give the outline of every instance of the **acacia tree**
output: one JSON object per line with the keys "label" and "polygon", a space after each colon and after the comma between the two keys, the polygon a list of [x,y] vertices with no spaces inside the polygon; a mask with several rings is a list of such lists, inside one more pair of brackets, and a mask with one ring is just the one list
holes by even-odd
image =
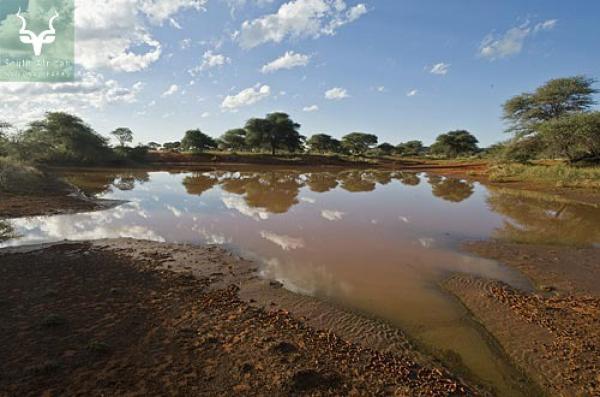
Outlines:
{"label": "acacia tree", "polygon": [[118,140],[120,148],[121,147],[125,147],[127,143],[131,143],[133,140],[133,133],[131,129],[124,127],[120,127],[111,132],[111,136],[112,135]]}
{"label": "acacia tree", "polygon": [[452,158],[458,157],[460,155],[472,154],[478,151],[478,145],[477,147],[478,139],[469,132],[465,130],[456,130],[438,136],[435,143],[431,147],[432,153],[439,154]]}
{"label": "acacia tree", "polygon": [[246,129],[238,128],[229,130],[224,133],[219,140],[220,143],[223,148],[233,150],[242,150],[246,148]]}
{"label": "acacia tree", "polygon": [[199,129],[195,129],[186,131],[185,135],[181,142],[181,148],[184,150],[188,150],[197,151],[201,152],[206,150],[215,148],[216,144],[215,140],[209,136],[205,134]]}
{"label": "acacia tree", "polygon": [[503,104],[504,118],[509,124],[508,132],[514,133],[517,138],[535,133],[537,126],[544,122],[562,117],[566,115],[588,111],[595,103],[593,97],[598,91],[592,87],[595,81],[584,76],[575,76],[571,77],[561,78],[551,80],[531,93],[525,93],[515,96]]}
{"label": "acacia tree", "polygon": [[298,131],[300,125],[292,120],[286,113],[276,112],[267,115],[265,119],[255,118],[248,120],[245,127],[246,133],[246,142],[249,147],[256,148],[269,148],[274,156],[277,149],[286,149],[290,152],[295,152],[301,150],[305,139]]}
{"label": "acacia tree", "polygon": [[325,134],[314,134],[308,139],[306,143],[309,149],[309,151],[322,153],[329,152],[337,152],[339,149],[339,141],[329,135]]}
{"label": "acacia tree", "polygon": [[6,136],[7,131],[11,129],[12,128],[12,124],[9,123],[4,121],[0,120],[0,139],[5,138]]}
{"label": "acacia tree", "polygon": [[364,154],[367,150],[371,148],[377,144],[378,140],[377,136],[370,134],[358,132],[354,132],[342,137],[341,143],[344,148],[348,150],[351,154],[356,155],[360,155]]}
{"label": "acacia tree", "polygon": [[404,143],[400,143],[400,144],[396,146],[396,153],[402,156],[417,156],[423,153],[425,149],[422,142],[418,140],[413,140]]}
{"label": "acacia tree", "polygon": [[385,155],[390,155],[394,153],[395,151],[395,147],[389,143],[385,142],[377,146],[378,151],[382,154]]}
{"label": "acacia tree", "polygon": [[146,145],[152,150],[157,150],[162,146],[159,143],[155,142],[150,142]]}
{"label": "acacia tree", "polygon": [[547,150],[552,154],[564,157],[571,163],[583,160],[596,161],[600,161],[600,112],[590,112],[569,115],[542,123],[538,128],[540,138],[547,146]]}

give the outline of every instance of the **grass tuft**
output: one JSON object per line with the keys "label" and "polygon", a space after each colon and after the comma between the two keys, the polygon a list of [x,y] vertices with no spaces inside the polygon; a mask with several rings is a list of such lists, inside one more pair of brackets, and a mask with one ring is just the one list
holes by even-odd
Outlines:
{"label": "grass tuft", "polygon": [[587,188],[600,189],[600,167],[581,167],[569,166],[565,164],[547,165],[499,164],[490,168],[488,172],[489,179],[493,182],[527,182],[552,184],[557,187],[580,188]]}

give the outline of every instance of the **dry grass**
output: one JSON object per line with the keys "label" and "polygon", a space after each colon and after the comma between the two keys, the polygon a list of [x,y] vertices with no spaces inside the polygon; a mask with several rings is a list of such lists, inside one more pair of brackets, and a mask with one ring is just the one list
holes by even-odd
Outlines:
{"label": "dry grass", "polygon": [[600,167],[579,167],[569,166],[565,164],[545,165],[501,164],[489,168],[488,173],[489,179],[493,182],[527,182],[549,184],[559,187],[600,189]]}

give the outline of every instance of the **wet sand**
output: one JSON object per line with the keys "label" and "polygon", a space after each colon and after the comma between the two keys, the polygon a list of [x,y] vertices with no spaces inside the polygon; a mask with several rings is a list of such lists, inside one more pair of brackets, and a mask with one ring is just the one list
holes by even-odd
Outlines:
{"label": "wet sand", "polygon": [[463,275],[455,275],[445,282],[444,286],[459,298],[481,324],[495,337],[514,363],[532,379],[537,382],[548,395],[583,396],[600,395],[600,300],[600,249],[525,245],[489,241],[466,244],[467,249],[480,255],[496,259],[523,272],[539,287],[534,293],[525,293],[500,282]]}
{"label": "wet sand", "polygon": [[[85,395],[160,394],[183,395],[472,395],[480,394],[440,366],[424,360],[407,346],[392,353],[384,353],[347,341],[330,331],[317,330],[305,321],[274,304],[263,307],[240,298],[240,291],[255,278],[253,265],[217,248],[137,242],[133,240],[106,240],[93,243],[78,242],[3,250],[0,254],[0,357],[0,395]],[[254,293],[267,298],[271,290],[280,290],[278,285],[263,281],[262,294],[254,284]]]}

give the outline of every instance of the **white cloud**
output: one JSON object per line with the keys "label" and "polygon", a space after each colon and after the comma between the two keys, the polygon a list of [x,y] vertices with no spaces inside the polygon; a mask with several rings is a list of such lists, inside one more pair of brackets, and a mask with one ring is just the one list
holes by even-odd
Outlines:
{"label": "white cloud", "polygon": [[325,219],[329,220],[330,221],[338,221],[342,219],[345,214],[344,212],[333,210],[322,210],[321,212],[321,216]]}
{"label": "white cloud", "polygon": [[417,95],[418,94],[418,90],[417,89],[413,89],[411,90],[405,94],[409,97],[412,97]]}
{"label": "white cloud", "polygon": [[511,28],[502,35],[488,34],[481,42],[479,50],[479,55],[492,61],[498,59],[509,57],[517,54],[521,52],[528,37],[537,33],[553,29],[557,23],[556,18],[535,24],[532,28],[528,21],[520,26]]}
{"label": "white cloud", "polygon": [[150,28],[147,21],[156,25],[161,25],[166,21],[170,21],[175,14],[184,9],[202,10],[207,0],[76,0],[75,26],[76,34],[76,62],[87,69],[108,69],[121,72],[134,72],[146,69],[160,58],[162,51],[162,46],[150,33]]}
{"label": "white cloud", "polygon": [[280,43],[287,37],[297,38],[304,37],[311,37],[316,38],[322,35],[333,35],[339,27],[356,20],[367,12],[366,6],[362,3],[348,9],[344,0],[292,0],[280,6],[276,13],[263,16],[254,20],[243,22],[240,30],[234,36],[243,48],[249,49],[268,42]]}
{"label": "white cloud", "polygon": [[261,68],[262,73],[271,73],[283,69],[291,69],[296,67],[305,66],[310,62],[310,56],[293,52],[294,51],[287,51],[285,54],[269,63],[265,65]]}
{"label": "white cloud", "polygon": [[272,91],[268,85],[262,85],[258,84],[253,87],[248,88],[241,91],[238,94],[230,96],[226,96],[222,103],[221,108],[228,110],[234,110],[240,107],[248,106],[268,97]]}
{"label": "white cloud", "polygon": [[433,65],[430,70],[430,73],[438,75],[446,75],[448,72],[450,65],[451,64],[445,64],[444,62]]}
{"label": "white cloud", "polygon": [[178,85],[174,84],[172,84],[166,91],[161,94],[162,97],[167,97],[172,95],[176,93],[179,89]]}
{"label": "white cloud", "polygon": [[143,82],[137,82],[128,88],[123,86],[115,80],[106,80],[102,74],[91,72],[82,72],[77,80],[73,82],[55,83],[51,84],[43,83],[6,83],[0,84],[0,96],[3,100],[0,104],[0,109],[3,119],[19,124],[41,117],[48,111],[64,111],[76,113],[89,109],[102,109],[112,103],[132,103],[136,101],[138,95],[144,87]]}
{"label": "white cloud", "polygon": [[385,92],[386,90],[385,86],[379,86],[375,88],[377,89],[376,90],[381,93]]}
{"label": "white cloud", "polygon": [[307,106],[303,108],[303,111],[306,112],[314,112],[319,110],[319,107],[316,105],[310,105],[312,106]]}
{"label": "white cloud", "polygon": [[325,98],[331,100],[339,100],[344,99],[349,97],[349,94],[348,94],[346,89],[338,87],[335,87],[325,92]]}
{"label": "white cloud", "polygon": [[210,117],[211,114],[208,112],[203,112],[200,117],[202,118],[206,118]]}
{"label": "white cloud", "polygon": [[196,76],[199,72],[210,69],[222,66],[231,63],[231,59],[221,54],[216,54],[212,51],[208,49],[203,55],[202,63],[199,65],[189,70],[189,72],[192,76]]}

